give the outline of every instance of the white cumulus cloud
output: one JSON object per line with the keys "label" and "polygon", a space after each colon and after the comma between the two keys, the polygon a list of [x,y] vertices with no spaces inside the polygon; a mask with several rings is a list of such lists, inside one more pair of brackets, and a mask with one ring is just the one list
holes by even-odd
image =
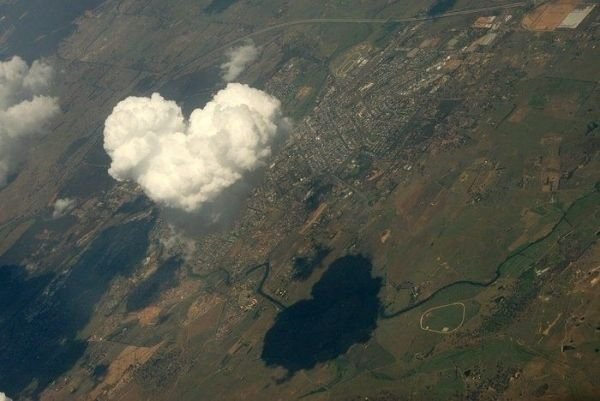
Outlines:
{"label": "white cumulus cloud", "polygon": [[0,62],[0,189],[6,185],[9,175],[14,173],[21,162],[30,142],[36,135],[40,134],[45,123],[59,111],[58,99],[46,95],[50,84],[53,72],[51,66],[39,61],[35,61],[29,66],[20,58],[16,56],[7,61]]}
{"label": "white cumulus cloud", "polygon": [[213,200],[224,190],[242,178],[243,174],[260,166],[271,153],[270,145],[283,122],[279,100],[264,92],[239,83],[230,83],[223,89],[203,108],[194,110],[187,121],[184,117],[181,108],[173,101],[166,100],[157,93],[149,97],[129,97],[118,104],[105,122],[104,147],[112,160],[109,173],[116,180],[133,180],[141,186],[149,198],[163,205],[189,212],[199,210],[204,203]]}
{"label": "white cumulus cloud", "polygon": [[56,200],[53,206],[53,211],[52,215],[53,219],[60,218],[68,213],[74,208],[75,204],[75,200],[68,198],[61,198]]}
{"label": "white cumulus cloud", "polygon": [[1,392],[0,393],[0,401],[12,401],[12,399],[6,396],[5,393]]}
{"label": "white cumulus cloud", "polygon": [[239,47],[233,48],[226,52],[226,56],[228,57],[228,61],[220,66],[221,67],[223,78],[226,82],[230,82],[234,80],[245,70],[248,65],[256,60],[258,56],[258,49],[252,41],[248,41],[246,44]]}

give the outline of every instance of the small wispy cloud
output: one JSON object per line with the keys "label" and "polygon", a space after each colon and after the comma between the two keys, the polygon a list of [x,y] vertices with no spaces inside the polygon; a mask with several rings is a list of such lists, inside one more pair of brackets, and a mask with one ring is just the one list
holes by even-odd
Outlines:
{"label": "small wispy cloud", "polygon": [[227,82],[231,82],[238,78],[241,73],[246,69],[248,65],[256,60],[259,54],[258,49],[251,40],[242,46],[230,49],[226,54],[228,58],[227,62],[221,65],[223,79]]}
{"label": "small wispy cloud", "polygon": [[62,217],[71,211],[75,206],[75,200],[68,198],[60,198],[62,199],[57,199],[53,206],[52,218],[55,219]]}

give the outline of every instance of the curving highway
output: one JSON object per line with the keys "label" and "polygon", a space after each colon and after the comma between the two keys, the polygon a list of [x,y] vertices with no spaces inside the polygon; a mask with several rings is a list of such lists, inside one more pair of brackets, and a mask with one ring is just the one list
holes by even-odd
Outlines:
{"label": "curving highway", "polygon": [[529,1],[522,1],[520,2],[511,3],[500,5],[454,11],[430,16],[423,16],[400,18],[393,17],[385,18],[326,18],[304,19],[290,21],[266,27],[244,35],[206,53],[192,60],[192,62],[228,48],[253,37],[273,31],[284,29],[288,27],[299,25],[324,24],[379,24],[394,23],[417,22],[453,17],[505,9],[518,8],[529,5]]}

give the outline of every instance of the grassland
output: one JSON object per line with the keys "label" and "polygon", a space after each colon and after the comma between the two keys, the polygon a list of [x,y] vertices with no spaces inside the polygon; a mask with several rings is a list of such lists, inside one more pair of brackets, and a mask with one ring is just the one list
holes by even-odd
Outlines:
{"label": "grassland", "polygon": [[420,327],[424,330],[443,334],[447,334],[457,330],[463,325],[466,313],[466,306],[461,301],[449,304],[443,305],[430,308],[421,315],[420,322]]}
{"label": "grassland", "polygon": [[[425,93],[434,104],[440,96],[454,105],[441,116],[419,115],[402,129],[418,135],[421,119],[433,127],[448,120],[464,120],[406,154],[398,152],[378,158],[363,150],[322,174],[330,179],[313,206],[322,213],[311,222],[311,212],[302,210],[308,175],[299,161],[314,149],[293,148],[290,159],[273,170],[288,169],[289,187],[261,193],[257,218],[235,233],[211,234],[193,260],[177,273],[176,284],[163,286],[142,311],[127,311],[128,292],[153,273],[148,269],[164,251],[152,246],[140,272],[110,282],[110,289],[95,302],[89,325],[77,336],[87,343],[86,355],[44,393],[45,400],[81,400],[94,388],[106,389],[106,396],[129,401],[162,399],[189,400],[287,400],[330,401],[364,399],[463,400],[566,399],[596,395],[599,304],[596,285],[600,279],[600,208],[598,142],[598,87],[597,52],[580,50],[581,34],[567,31],[535,35],[517,27],[491,47],[457,53],[461,65],[447,74],[446,85],[459,91]],[[266,1],[233,3],[223,14],[207,15],[201,11],[209,2],[179,0],[170,4],[126,2],[117,10],[108,6],[82,19],[77,34],[62,46],[56,61],[68,71],[59,90],[69,117],[59,123],[56,134],[31,151],[34,160],[1,196],[2,244],[23,238],[8,256],[34,260],[26,266],[32,271],[47,268],[32,257],[46,251],[54,256],[44,261],[69,278],[54,249],[72,240],[79,244],[72,249],[75,258],[100,224],[119,224],[132,213],[112,210],[108,195],[125,198],[130,188],[115,186],[106,173],[106,161],[99,138],[103,118],[121,97],[174,87],[174,98],[191,87],[195,93],[211,94],[221,60],[216,48],[262,28],[306,18],[405,17],[424,14],[433,2],[401,1]],[[394,38],[407,33],[392,51],[403,62],[413,48],[420,54],[447,54],[450,39],[459,38],[455,49],[465,47],[482,33],[470,28],[472,16],[410,24],[293,26],[255,36],[262,58],[248,70],[246,81],[280,96],[286,113],[300,125],[304,116],[311,116],[330,84],[343,89],[345,76],[339,72],[361,56],[374,57]],[[282,369],[266,367],[260,359],[264,336],[285,306],[310,297],[310,290],[334,258],[359,251],[373,258],[374,272],[385,285],[379,295],[383,305],[374,335],[368,342],[353,345],[346,354],[291,376]],[[48,222],[48,201],[58,195],[78,197],[86,210],[69,220]],[[332,250],[304,280],[293,280],[293,261],[318,243]],[[474,101],[480,102],[473,122],[463,114]],[[455,9],[480,6],[478,1],[458,0]],[[548,189],[546,182],[552,169],[559,184]],[[282,207],[271,204],[280,197],[288,202]],[[359,96],[348,107],[358,111]],[[416,113],[429,113],[427,102]],[[337,168],[347,174],[331,178]],[[520,17],[519,10],[511,10],[514,21]],[[219,255],[215,243],[227,250]],[[219,267],[209,270],[214,258]]]}

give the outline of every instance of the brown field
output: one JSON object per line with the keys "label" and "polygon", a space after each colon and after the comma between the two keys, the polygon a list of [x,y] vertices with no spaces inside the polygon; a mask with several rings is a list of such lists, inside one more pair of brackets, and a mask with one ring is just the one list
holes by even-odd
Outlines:
{"label": "brown field", "polygon": [[377,180],[379,178],[384,175],[384,171],[383,170],[375,169],[370,174],[367,179],[369,182]]}
{"label": "brown field", "polygon": [[[576,1],[550,0],[525,17],[533,33],[519,28],[520,18],[504,25],[493,47],[477,53],[433,51],[417,47],[440,47],[456,36],[456,50],[473,41],[472,17],[441,19],[434,24],[386,24],[383,37],[369,24],[369,47],[362,47],[345,31],[335,37],[348,41],[330,55],[310,55],[330,64],[320,66],[351,75],[343,79],[325,72],[324,82],[302,77],[300,67],[280,81],[268,79],[269,68],[253,67],[247,81],[266,79],[292,110],[299,99],[313,122],[325,117],[317,132],[324,132],[347,116],[355,117],[357,145],[367,137],[365,153],[372,159],[368,175],[336,177],[349,158],[332,159],[316,171],[295,154],[311,147],[303,135],[290,135],[293,147],[272,156],[277,170],[290,168],[289,176],[270,175],[248,199],[248,207],[259,206],[274,193],[274,205],[244,213],[234,229],[192,239],[197,249],[183,252],[186,263],[177,272],[177,284],[157,294],[151,306],[130,313],[126,308],[127,294],[155,272],[160,261],[175,252],[156,242],[167,231],[162,221],[157,223],[145,262],[134,274],[115,278],[78,336],[90,344],[83,358],[61,372],[40,397],[44,401],[238,400],[377,401],[406,400],[529,400],[600,399],[585,395],[597,392],[600,303],[600,243],[597,239],[600,211],[596,188],[600,159],[589,156],[597,141],[588,124],[598,119],[595,83],[600,79],[593,67],[594,25],[550,34],[534,32],[553,29]],[[383,310],[369,341],[355,343],[340,356],[289,376],[283,367],[268,366],[262,358],[267,333],[282,315],[266,294],[288,307],[307,300],[332,261],[351,252],[372,257],[372,275],[381,278],[380,299]],[[386,85],[377,74],[388,55],[395,64],[393,75],[422,76],[435,56],[442,79],[433,83],[441,92],[415,92],[389,110],[403,112],[390,119],[394,143],[406,133],[402,147],[371,151],[371,119],[375,128],[388,131],[386,120],[373,108],[415,82]],[[122,216],[97,204],[119,200],[126,187],[116,189],[114,195],[80,201],[74,237],[85,248],[106,225],[118,224]],[[259,64],[279,64],[279,44],[311,52],[336,26],[319,24],[318,31],[300,26],[256,45],[277,54]],[[97,83],[91,90],[108,107],[117,96],[126,96],[137,81],[112,71],[105,64],[85,63],[94,82],[104,82],[112,90],[123,80],[130,80],[119,93],[103,92]],[[167,46],[142,46],[139,58],[150,60],[160,73],[140,71],[159,85],[181,69],[163,68],[161,63],[180,62]],[[15,207],[20,219],[0,228],[0,243],[47,218],[52,201],[41,195],[46,214],[29,216]],[[317,245],[330,251],[305,281],[294,280],[294,258],[311,255]],[[339,182],[312,211],[302,209],[299,200],[323,173],[326,183]],[[108,36],[106,58],[81,38],[79,48],[90,48],[93,61],[119,63],[119,37]],[[84,249],[54,247],[53,238],[60,236],[51,230],[32,244],[78,256]],[[438,122],[433,102],[442,97],[458,100],[448,116]],[[256,21],[258,27],[278,23],[272,15],[267,21],[235,11],[240,2],[230,10],[236,21]],[[340,99],[331,113],[321,114],[329,105],[325,95],[334,83]],[[51,263],[60,255],[54,251],[39,263],[30,257],[32,270],[45,263],[60,272],[64,267]],[[89,44],[111,33],[110,21],[90,32]],[[179,52],[194,38],[185,8],[178,17],[189,33]],[[418,137],[425,119],[435,125],[431,139]],[[199,23],[206,36],[217,37],[206,16]],[[67,42],[63,51],[74,62],[89,55],[70,50]],[[127,44],[133,63],[140,40],[129,40]],[[98,20],[120,18],[121,13],[103,11]],[[65,125],[64,131],[85,132],[84,127]],[[266,261],[270,269],[249,269]],[[402,54],[414,52],[420,54],[411,61]],[[92,110],[99,101],[83,100]],[[343,196],[349,186],[357,196]],[[184,67],[191,72],[203,63]],[[313,65],[300,59],[295,66]],[[290,7],[300,7],[304,2],[290,2]],[[152,49],[163,47],[155,59]],[[28,390],[17,399],[29,399]]]}
{"label": "brown field", "polygon": [[554,2],[542,5],[524,17],[522,23],[523,27],[529,30],[536,31],[554,31],[562,21],[570,12],[574,10],[579,1],[577,0],[560,0]]}
{"label": "brown field", "polygon": [[382,244],[385,244],[390,237],[391,235],[391,231],[390,229],[386,229],[381,235],[380,240]]}
{"label": "brown field", "polygon": [[395,208],[398,215],[409,217],[424,193],[426,189],[424,183],[418,182],[403,190],[396,193]]}
{"label": "brown field", "polygon": [[525,105],[519,105],[513,112],[510,116],[508,120],[509,122],[514,123],[519,123],[523,121],[529,112],[529,107]]}
{"label": "brown field", "polygon": [[332,62],[332,70],[337,76],[342,77],[346,76],[352,70],[357,67],[361,60],[368,58],[369,53],[373,48],[370,43],[365,42],[357,45],[352,48]]}
{"label": "brown field", "polygon": [[137,317],[141,326],[145,327],[150,326],[155,324],[159,316],[162,309],[158,307],[154,306],[150,306],[138,312]]}
{"label": "brown field", "polygon": [[509,245],[508,250],[511,252],[523,245],[534,240],[535,238],[539,238],[551,231],[553,225],[552,223],[545,225],[540,225],[541,217],[542,216],[528,209],[523,211],[521,217],[522,233],[514,242]]}
{"label": "brown field", "polygon": [[301,100],[307,97],[312,93],[313,89],[312,87],[308,86],[302,86],[298,91],[296,95],[296,99],[299,100]]}
{"label": "brown field", "polygon": [[[146,363],[164,343],[162,342],[154,346],[150,347],[125,346],[118,355],[111,362],[105,377],[90,392],[85,399],[88,400],[95,400],[104,399],[123,389],[127,385],[128,394],[131,390],[131,375],[137,367]],[[68,377],[61,383],[56,383],[55,388],[50,388],[43,392],[39,398],[43,401],[55,401],[67,399],[83,383],[88,374],[84,369],[78,369],[72,376]]]}
{"label": "brown field", "polygon": [[561,175],[560,164],[560,157],[559,153],[561,138],[557,136],[550,136],[541,140],[546,149],[545,155],[542,161],[542,174],[541,178],[542,184],[542,192],[558,192]]}
{"label": "brown field", "polygon": [[110,365],[106,376],[102,383],[100,384],[90,393],[89,398],[93,400],[98,399],[101,395],[108,387],[116,386],[121,382],[126,382],[129,375],[135,366],[142,365],[149,360],[161,346],[162,342],[152,347],[143,347],[127,346],[113,362]]}
{"label": "brown field", "polygon": [[462,60],[461,60],[457,58],[452,58],[445,63],[443,67],[445,71],[453,71],[459,68],[462,64]]}
{"label": "brown field", "polygon": [[315,211],[311,216],[306,223],[299,232],[301,234],[305,234],[312,226],[314,224],[318,221],[327,208],[327,204],[326,203],[322,203]]}
{"label": "brown field", "polygon": [[437,37],[432,37],[434,38],[428,38],[424,40],[420,43],[419,48],[432,48],[437,47],[437,46],[440,42],[441,38]]}
{"label": "brown field", "polygon": [[551,97],[548,103],[544,109],[545,114],[558,118],[565,119],[570,119],[574,117],[579,107],[579,102],[577,97],[574,93],[570,95],[560,96],[555,96]]}

